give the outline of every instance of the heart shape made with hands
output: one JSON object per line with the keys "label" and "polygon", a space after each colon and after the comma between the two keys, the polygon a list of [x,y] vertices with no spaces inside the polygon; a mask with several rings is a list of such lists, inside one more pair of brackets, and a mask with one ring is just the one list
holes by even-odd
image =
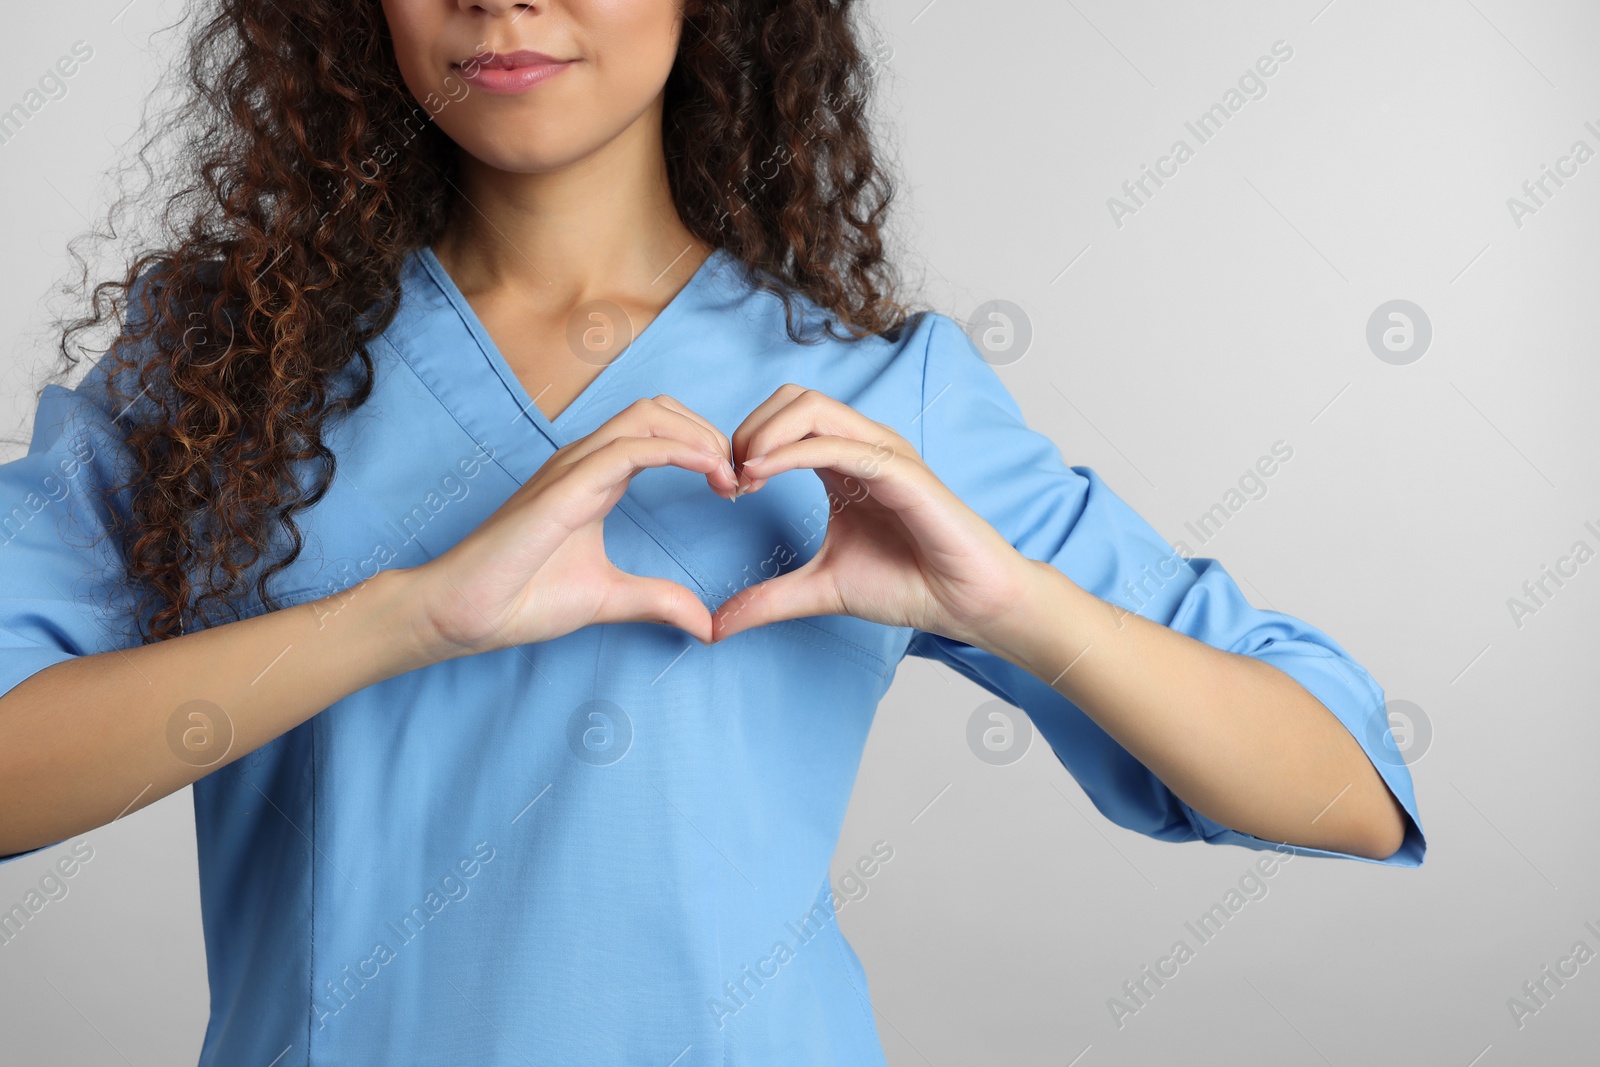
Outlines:
{"label": "heart shape made with hands", "polygon": [[798,568],[746,585],[711,612],[711,642],[769,623],[816,615],[846,615],[891,626],[905,626],[967,640],[1011,610],[1022,587],[1036,573],[1012,545],[941,482],[903,436],[828,395],[790,383],[782,386],[748,415],[729,440],[729,459],[737,480],[726,499],[757,493],[777,474],[794,469],[812,469],[827,491],[828,516],[822,542],[813,556]]}

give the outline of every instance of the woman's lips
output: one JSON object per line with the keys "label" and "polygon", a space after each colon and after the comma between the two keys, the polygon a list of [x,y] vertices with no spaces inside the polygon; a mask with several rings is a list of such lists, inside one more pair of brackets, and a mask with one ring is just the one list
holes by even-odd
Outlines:
{"label": "woman's lips", "polygon": [[485,53],[477,55],[454,65],[469,85],[492,94],[511,94],[523,92],[567,69],[575,60],[562,61],[538,52],[520,51],[506,54]]}

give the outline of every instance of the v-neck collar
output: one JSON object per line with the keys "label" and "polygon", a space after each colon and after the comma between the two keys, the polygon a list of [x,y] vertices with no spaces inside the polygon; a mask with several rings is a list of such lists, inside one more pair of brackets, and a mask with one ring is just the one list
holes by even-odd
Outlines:
{"label": "v-neck collar", "polygon": [[[552,421],[542,412],[491,338],[477,314],[429,246],[424,244],[413,253],[414,259],[453,310],[458,321],[474,343],[485,364],[496,373],[510,405],[503,418],[535,428],[557,449],[581,434],[570,434],[575,419],[597,395],[636,371],[660,347],[658,341],[676,319],[690,307],[729,253],[716,247],[679,290],[637,336],[576,395]],[[460,397],[493,412],[501,410],[501,405],[484,395]],[[456,375],[466,374],[471,381],[469,367],[455,366]]]}

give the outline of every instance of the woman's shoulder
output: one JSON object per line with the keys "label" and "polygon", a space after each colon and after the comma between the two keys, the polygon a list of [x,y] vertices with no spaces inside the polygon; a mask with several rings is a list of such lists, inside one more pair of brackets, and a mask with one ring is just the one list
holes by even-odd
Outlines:
{"label": "woman's shoulder", "polygon": [[126,513],[142,467],[129,440],[136,429],[165,417],[163,335],[170,336],[174,330],[148,330],[149,318],[161,297],[161,278],[158,266],[148,266],[139,271],[107,317],[112,338],[102,351],[82,344],[77,365],[57,373],[38,388],[25,451],[0,465],[0,490],[12,500],[45,499],[69,511],[94,511],[98,522],[110,521],[107,506]]}
{"label": "woman's shoulder", "polygon": [[737,321],[740,331],[761,334],[760,339],[772,344],[837,346],[857,352],[923,352],[934,330],[962,330],[953,318],[925,303],[896,303],[884,299],[873,316],[889,323],[869,332],[849,324],[842,313],[824,305],[808,293],[771,272],[750,263],[728,248],[717,250],[715,298],[704,301],[705,309]]}
{"label": "woman's shoulder", "polygon": [[135,337],[144,322],[143,298],[154,282],[148,269],[128,292],[126,307],[113,342],[102,352],[86,355],[70,375],[76,382],[50,381],[39,390],[30,452],[46,448],[59,438],[97,444],[103,447],[117,446],[125,441],[128,429],[141,417],[147,417],[156,400],[143,372],[151,362],[152,343]]}

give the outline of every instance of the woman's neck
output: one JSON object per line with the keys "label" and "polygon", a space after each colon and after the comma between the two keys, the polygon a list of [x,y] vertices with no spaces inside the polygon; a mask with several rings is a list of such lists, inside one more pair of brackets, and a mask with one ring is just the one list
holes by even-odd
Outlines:
{"label": "woman's neck", "polygon": [[663,275],[697,267],[712,250],[683,225],[672,199],[661,144],[658,116],[649,108],[640,120],[591,154],[561,166],[534,173],[516,173],[497,169],[464,154],[459,168],[458,199],[450,224],[432,248],[464,294],[512,288],[560,303],[574,303],[596,293],[652,289]]}

